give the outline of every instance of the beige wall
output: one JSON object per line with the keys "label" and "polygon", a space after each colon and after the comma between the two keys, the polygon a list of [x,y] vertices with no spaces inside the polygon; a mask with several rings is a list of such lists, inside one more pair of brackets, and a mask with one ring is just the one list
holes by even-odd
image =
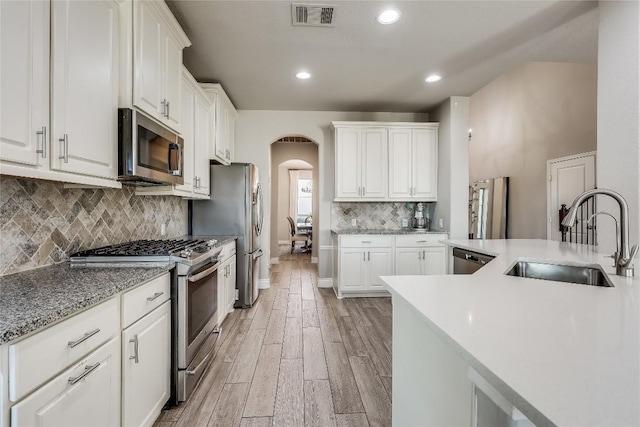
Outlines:
{"label": "beige wall", "polygon": [[[278,241],[281,236],[282,224],[287,224],[286,219],[289,210],[288,175],[286,176],[287,186],[286,184],[287,193],[286,198],[287,202],[284,207],[279,198],[285,187],[280,185],[281,177],[279,165],[288,160],[295,159],[302,160],[311,165],[312,169],[312,177],[314,184],[318,182],[318,146],[314,143],[273,143],[271,146],[271,200],[279,202],[271,204],[270,229],[270,256],[272,259],[277,257],[279,252]],[[313,191],[313,218],[319,220],[318,198],[318,191]],[[317,257],[318,245],[314,245],[312,251],[312,255]]]}
{"label": "beige wall", "polygon": [[530,62],[523,64],[504,74],[471,96],[470,104],[469,125],[474,131],[469,146],[469,181],[506,176],[510,177],[509,223],[509,238],[546,238],[546,160],[596,150],[596,105],[597,65],[590,64]]}

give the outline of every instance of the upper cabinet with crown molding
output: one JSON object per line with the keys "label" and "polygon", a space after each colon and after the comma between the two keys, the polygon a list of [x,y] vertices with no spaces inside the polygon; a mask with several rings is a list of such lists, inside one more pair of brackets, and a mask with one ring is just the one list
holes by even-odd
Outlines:
{"label": "upper cabinet with crown molding", "polygon": [[214,103],[215,112],[214,137],[210,151],[210,159],[221,164],[227,165],[233,162],[234,158],[235,130],[235,124],[238,113],[220,84],[202,83],[200,85],[204,91]]}
{"label": "upper cabinet with crown molding", "polygon": [[119,2],[112,0],[101,0],[89,2],[63,1],[0,2],[0,63],[1,67],[0,92],[0,173],[10,175],[97,186],[121,187],[117,180],[117,128],[119,45]]}

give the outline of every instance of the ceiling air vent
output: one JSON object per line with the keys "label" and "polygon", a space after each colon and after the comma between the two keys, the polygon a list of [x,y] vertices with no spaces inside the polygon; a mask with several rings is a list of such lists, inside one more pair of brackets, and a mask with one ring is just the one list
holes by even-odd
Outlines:
{"label": "ceiling air vent", "polygon": [[316,26],[333,27],[334,13],[336,6],[293,3],[292,6],[292,17],[293,25],[302,26]]}

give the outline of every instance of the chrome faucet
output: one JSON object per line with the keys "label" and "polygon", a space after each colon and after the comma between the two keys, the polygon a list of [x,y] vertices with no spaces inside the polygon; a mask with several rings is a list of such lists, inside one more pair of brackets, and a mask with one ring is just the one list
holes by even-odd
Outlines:
{"label": "chrome faucet", "polygon": [[578,196],[573,202],[569,212],[562,222],[562,226],[573,227],[576,221],[577,209],[587,198],[600,194],[609,196],[616,200],[620,208],[620,222],[619,233],[616,232],[619,245],[614,255],[616,271],[617,275],[629,277],[634,276],[633,259],[638,251],[638,245],[634,245],[630,251],[629,246],[629,208],[625,199],[618,193],[614,191],[606,189],[594,189],[586,191]]}

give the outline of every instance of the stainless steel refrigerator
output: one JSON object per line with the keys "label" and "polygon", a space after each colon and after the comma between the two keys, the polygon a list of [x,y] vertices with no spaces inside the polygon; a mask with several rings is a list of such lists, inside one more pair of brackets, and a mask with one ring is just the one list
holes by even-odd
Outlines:
{"label": "stainless steel refrigerator", "polygon": [[259,181],[258,169],[255,165],[246,163],[233,163],[229,165],[210,165],[210,184],[211,200],[195,200],[189,202],[189,232],[194,235],[237,236],[237,281],[236,286],[239,295],[235,307],[244,308],[251,307],[258,296],[258,273],[259,259],[263,253],[260,247],[260,237],[263,221],[263,206],[262,191]]}

